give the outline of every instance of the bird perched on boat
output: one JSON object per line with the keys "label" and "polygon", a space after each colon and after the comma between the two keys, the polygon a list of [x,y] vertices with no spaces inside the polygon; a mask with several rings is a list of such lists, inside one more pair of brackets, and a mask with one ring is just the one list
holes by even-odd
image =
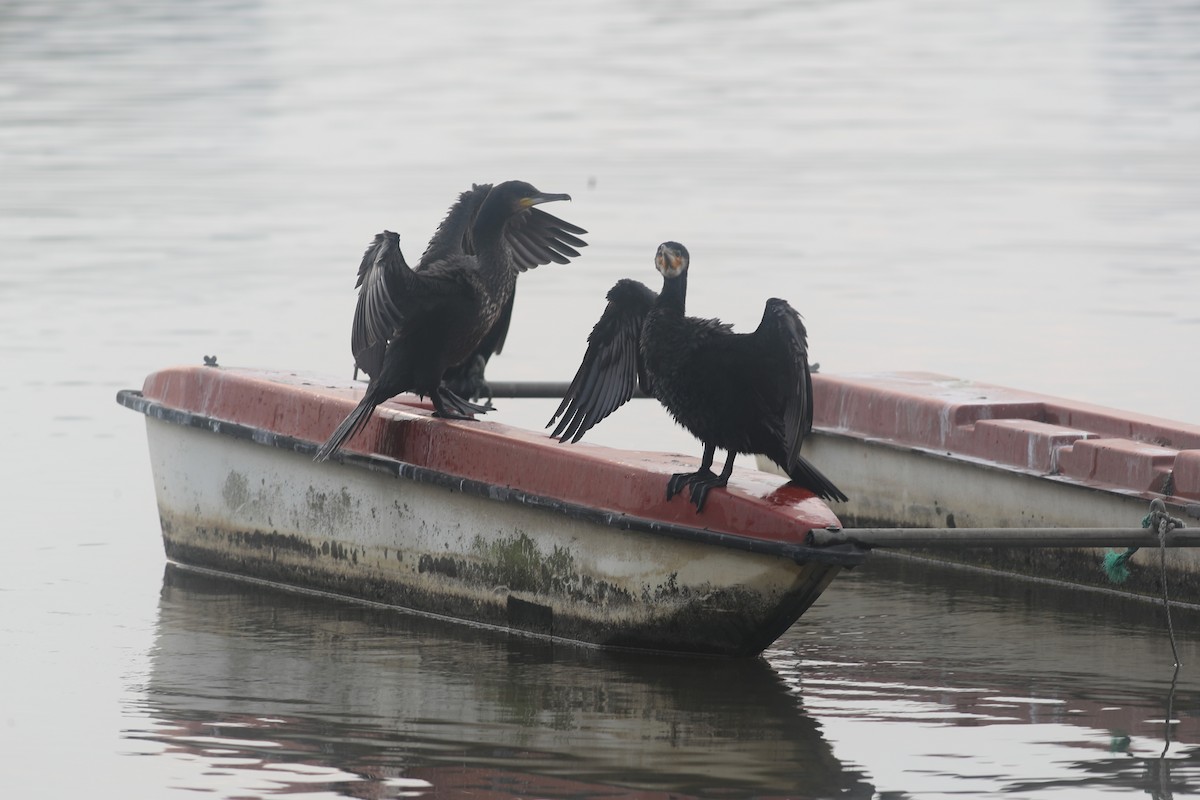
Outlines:
{"label": "bird perched on boat", "polygon": [[448,371],[478,355],[485,360],[501,348],[510,318],[516,278],[520,273],[546,263],[568,263],[586,243],[577,236],[587,231],[534,207],[547,202],[570,199],[569,195],[544,193],[524,181],[509,181],[495,185],[477,185],[460,196],[439,226],[415,269],[408,267],[400,248],[398,235],[387,230],[377,235],[364,253],[358,272],[359,295],[353,322],[351,346],[357,365],[371,377],[363,398],[316,453],[316,460],[325,460],[366,424],[375,406],[406,390],[431,398],[437,417],[465,419],[488,408],[467,401],[442,382]]}
{"label": "bird perched on boat", "polygon": [[[845,494],[800,454],[801,443],[812,427],[812,387],[805,328],[799,314],[783,299],[769,298],[757,330],[740,335],[719,320],[685,316],[685,303],[690,256],[685,246],[669,240],[658,247],[654,265],[663,277],[662,290],[657,294],[639,281],[620,279],[607,294],[607,307],[589,335],[586,353],[569,389],[547,426],[559,420],[552,437],[577,442],[584,433],[629,400],[636,386],[659,401],[677,421],[705,445],[698,471],[672,475],[667,485],[667,500],[690,486],[690,499],[700,513],[710,489],[727,486],[737,453],[762,454],[781,467],[793,481],[826,500],[847,500]],[[721,474],[715,475],[711,469],[717,447],[729,452]]]}

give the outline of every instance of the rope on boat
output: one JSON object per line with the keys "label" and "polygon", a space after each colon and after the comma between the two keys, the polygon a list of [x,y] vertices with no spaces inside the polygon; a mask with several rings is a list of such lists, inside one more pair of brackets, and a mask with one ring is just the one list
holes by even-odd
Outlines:
{"label": "rope on boat", "polygon": [[[1176,669],[1180,666],[1180,662],[1170,609],[1167,572],[1166,567],[1166,550],[1169,538],[1175,529],[1186,527],[1181,519],[1169,515],[1162,500],[1156,498],[1151,503],[1150,511],[1142,520],[1142,527],[1156,534],[1160,557],[1160,580],[1169,636]],[[1104,556],[1102,567],[1110,581],[1117,584],[1123,583],[1130,575],[1129,560],[1138,550],[1140,546],[1130,546],[1123,552],[1111,551]]]}
{"label": "rope on boat", "polygon": [[[1178,518],[1169,515],[1162,500],[1156,498],[1151,503],[1150,511],[1141,521],[1142,529],[1148,529],[1157,536],[1157,544],[1162,548],[1166,547],[1166,537],[1176,528],[1182,528],[1186,525]],[[1131,574],[1128,565],[1129,559],[1139,550],[1141,545],[1132,545],[1121,553],[1111,551],[1105,555],[1102,565],[1103,570],[1111,582],[1117,584],[1124,583]]]}
{"label": "rope on boat", "polygon": [[1171,529],[1163,529],[1164,523],[1160,523],[1159,533],[1160,543],[1160,576],[1163,594],[1163,602],[1175,667],[1178,671],[1180,662],[1171,614],[1168,593],[1166,562],[1166,539]]}
{"label": "rope on boat", "polygon": [[[1156,498],[1151,503],[1150,511],[1142,520],[1142,527],[1150,530],[1157,535],[1160,558],[1160,580],[1168,630],[1176,671],[1180,667],[1180,662],[1170,609],[1166,563],[1166,550],[1169,538],[1175,529],[1186,527],[1182,520],[1168,514],[1164,502]],[[1110,581],[1119,584],[1127,580],[1130,574],[1128,561],[1138,550],[1139,546],[1129,546],[1122,554],[1112,550],[1104,556],[1103,568]]]}

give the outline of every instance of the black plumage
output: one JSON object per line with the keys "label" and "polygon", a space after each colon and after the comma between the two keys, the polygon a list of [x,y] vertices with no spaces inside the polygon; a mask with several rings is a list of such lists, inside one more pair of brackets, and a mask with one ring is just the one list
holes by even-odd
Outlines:
{"label": "black plumage", "polygon": [[547,194],[520,180],[495,185],[477,185],[460,196],[437,229],[415,270],[408,266],[400,249],[398,234],[388,231],[378,234],[365,251],[358,272],[359,295],[352,327],[351,347],[357,365],[371,377],[362,400],[318,450],[316,460],[325,460],[365,425],[375,407],[396,394],[407,391],[432,398],[436,417],[463,418],[487,408],[468,402],[442,382],[448,371],[478,356],[485,360],[502,346],[510,317],[517,274],[549,262],[566,264],[586,243],[577,236],[587,231],[534,207],[540,203],[571,199],[565,194]]}
{"label": "black plumage", "polygon": [[[786,471],[792,480],[826,500],[847,500],[846,496],[800,453],[801,443],[812,427],[812,387],[805,328],[799,314],[783,299],[768,299],[760,325],[752,333],[738,334],[719,320],[685,316],[685,307],[689,252],[680,243],[666,242],[659,246],[655,260],[664,282],[659,294],[636,281],[624,278],[609,290],[607,307],[588,338],[588,349],[567,393],[548,425],[558,423],[552,435],[562,441],[578,441],[587,431],[631,398],[636,387],[659,400],[675,419],[704,444],[702,463],[696,472],[674,474],[667,484],[667,500],[687,487],[698,512],[702,510],[709,490],[727,485],[737,453],[763,454]],[[717,448],[729,451],[720,476],[710,471]]]}

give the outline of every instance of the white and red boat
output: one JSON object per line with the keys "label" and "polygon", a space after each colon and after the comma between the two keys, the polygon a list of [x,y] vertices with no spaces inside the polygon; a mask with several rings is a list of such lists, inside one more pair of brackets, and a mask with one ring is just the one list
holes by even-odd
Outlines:
{"label": "white and red boat", "polygon": [[[1161,499],[1171,515],[1190,523],[1200,510],[1200,426],[999,386],[928,373],[883,373],[836,375],[814,374],[814,431],[804,442],[804,452],[851,497],[835,509],[846,527],[966,529],[958,544],[968,543],[972,532],[983,529],[1074,528],[1137,528],[1152,500]],[[1025,547],[944,547],[924,554],[939,560],[965,562],[1005,572],[1117,590],[1100,568],[1103,552],[1091,547]],[[1165,553],[1173,600],[1200,605],[1200,549],[1180,546]],[[1156,554],[1118,590],[1161,598],[1163,592]],[[775,471],[774,465],[759,459],[761,469]]]}
{"label": "white and red boat", "polygon": [[758,470],[736,470],[727,490],[712,495],[701,515],[684,498],[664,499],[668,475],[695,468],[692,458],[587,445],[563,446],[545,435],[487,421],[451,421],[431,417],[431,407],[406,394],[382,405],[333,462],[314,463],[313,453],[361,397],[362,385],[296,373],[207,367],[166,369],[149,375],[141,391],[121,391],[117,401],[146,415],[151,461],[167,558],[191,570],[212,571],[305,591],[323,592],[478,624],[607,647],[724,655],[756,655],[783,633],[818,597],[842,568],[861,563],[866,553],[852,545],[814,548],[805,544],[808,531],[840,524],[828,507],[808,492]]}

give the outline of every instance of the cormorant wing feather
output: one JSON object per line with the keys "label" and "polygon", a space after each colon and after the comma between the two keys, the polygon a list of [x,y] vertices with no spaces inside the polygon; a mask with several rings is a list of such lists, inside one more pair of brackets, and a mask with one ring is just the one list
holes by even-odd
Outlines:
{"label": "cormorant wing feather", "polygon": [[399,321],[398,301],[413,273],[406,263],[400,249],[398,235],[389,230],[376,235],[365,251],[360,266],[356,286],[360,289],[352,325],[352,352],[358,367],[373,377],[381,370],[386,345]]}
{"label": "cormorant wing feather", "polygon": [[607,293],[608,305],[588,337],[588,348],[567,392],[547,427],[562,417],[552,435],[559,440],[577,442],[588,430],[630,399],[638,383],[648,390],[640,353],[640,342],[642,326],[658,295],[640,282],[623,278]]}
{"label": "cormorant wing feather", "polygon": [[762,319],[754,336],[760,340],[760,346],[776,351],[785,393],[785,406],[783,410],[785,451],[789,471],[798,458],[804,437],[811,431],[813,419],[813,397],[811,375],[807,353],[807,339],[805,327],[799,314],[784,299],[772,298],[767,301]]}
{"label": "cormorant wing feather", "polygon": [[505,229],[505,238],[512,250],[516,267],[522,272],[552,262],[562,264],[569,263],[569,259],[580,255],[577,249],[588,244],[577,236],[588,231],[534,207],[512,218]]}
{"label": "cormorant wing feather", "polygon": [[475,248],[472,236],[472,229],[479,210],[492,188],[492,184],[473,184],[471,189],[463,192],[449,210],[432,237],[418,264],[422,265],[446,259],[459,254],[475,255]]}

